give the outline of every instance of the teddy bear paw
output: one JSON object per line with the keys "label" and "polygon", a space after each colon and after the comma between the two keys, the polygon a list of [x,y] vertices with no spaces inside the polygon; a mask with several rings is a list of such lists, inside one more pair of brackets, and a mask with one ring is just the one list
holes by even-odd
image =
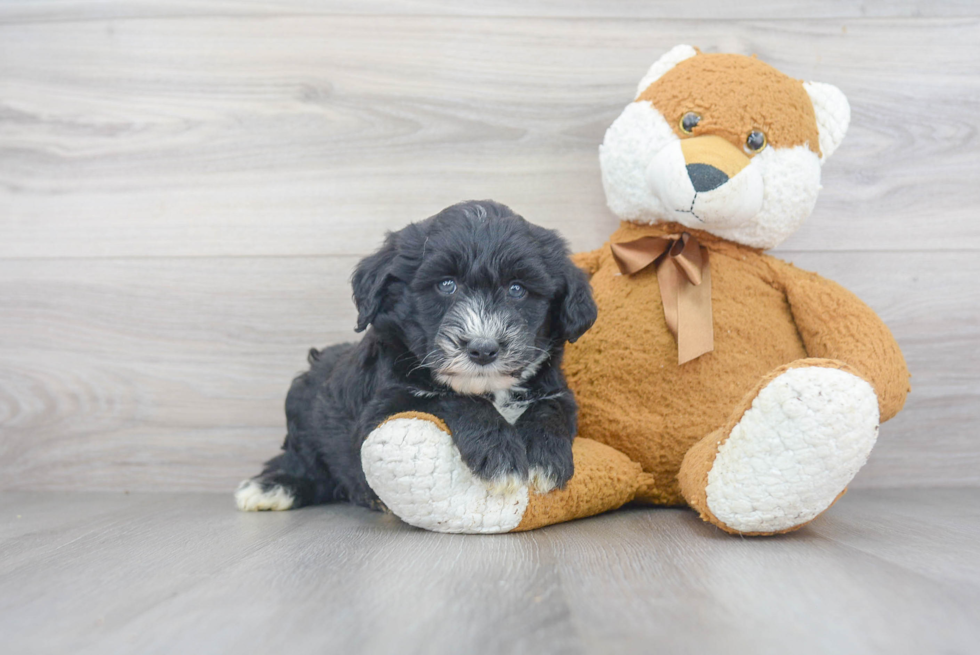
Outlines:
{"label": "teddy bear paw", "polygon": [[785,531],[809,522],[832,504],[866,461],[877,438],[879,419],[877,396],[871,386],[858,376],[835,368],[805,367],[787,370],[764,387],[721,445],[707,477],[706,499],[709,510],[726,526],[737,532],[766,533]]}
{"label": "teddy bear paw", "polygon": [[511,531],[520,524],[528,504],[529,492],[527,484],[515,480],[503,479],[488,483],[475,476],[463,461],[450,435],[434,422],[421,418],[394,418],[379,426],[368,436],[361,449],[362,466],[369,485],[389,509],[404,522],[430,531],[460,533],[501,533]]}

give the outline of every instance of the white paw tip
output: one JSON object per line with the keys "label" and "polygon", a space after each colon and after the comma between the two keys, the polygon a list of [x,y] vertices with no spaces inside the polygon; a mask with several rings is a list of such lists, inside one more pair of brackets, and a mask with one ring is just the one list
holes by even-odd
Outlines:
{"label": "white paw tip", "polygon": [[543,495],[548,493],[557,487],[557,483],[550,473],[539,467],[533,467],[530,472],[530,483],[538,495]]}
{"label": "white paw tip", "polygon": [[497,477],[485,483],[489,493],[496,495],[508,495],[518,493],[522,487],[526,486],[526,481],[514,474],[505,474]]}
{"label": "white paw tip", "polygon": [[238,509],[244,511],[264,511],[268,510],[277,511],[287,510],[293,507],[294,497],[281,486],[276,486],[268,490],[263,490],[262,486],[253,479],[242,481],[234,495]]}
{"label": "white paw tip", "polygon": [[879,420],[877,398],[871,386],[861,378],[841,370],[821,367],[789,369],[764,387],[719,449],[714,463],[708,474],[706,498],[709,509],[725,525],[740,532],[777,532],[806,523],[824,511],[839,495],[866,461],[876,440]]}
{"label": "white paw tip", "polygon": [[369,485],[389,509],[404,522],[417,527],[440,532],[473,533],[495,533],[508,532],[519,525],[528,504],[528,487],[518,480],[503,478],[495,482],[494,489],[473,474],[463,461],[449,434],[430,421],[412,418],[390,420],[374,430],[362,444],[361,455],[363,469]]}

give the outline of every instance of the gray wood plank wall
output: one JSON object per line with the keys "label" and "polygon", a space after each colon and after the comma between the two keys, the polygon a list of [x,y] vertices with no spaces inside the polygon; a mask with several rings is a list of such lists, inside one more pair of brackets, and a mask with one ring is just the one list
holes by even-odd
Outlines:
{"label": "gray wood plank wall", "polygon": [[673,44],[689,42],[709,51],[754,53],[793,76],[835,83],[847,93],[853,106],[852,131],[824,170],[824,190],[811,220],[777,252],[854,290],[885,318],[900,341],[914,376],[906,412],[883,427],[879,444],[855,487],[976,485],[980,478],[980,164],[980,3],[883,1],[615,2],[377,0],[328,2],[47,0],[0,3],[0,489],[228,489],[276,451],[283,433],[282,402],[291,377],[303,366],[306,348],[355,337],[347,278],[355,261],[377,245],[384,231],[427,216],[458,199],[491,197],[507,203],[533,221],[563,230],[577,250],[598,247],[617,224],[603,202],[596,148],[650,63]]}

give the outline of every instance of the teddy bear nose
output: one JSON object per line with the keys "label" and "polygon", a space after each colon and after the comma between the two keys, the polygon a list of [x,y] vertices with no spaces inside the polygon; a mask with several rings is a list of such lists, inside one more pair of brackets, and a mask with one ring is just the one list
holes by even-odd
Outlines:
{"label": "teddy bear nose", "polygon": [[470,341],[466,346],[467,354],[471,361],[477,364],[482,365],[490,364],[497,359],[499,352],[499,345],[495,340],[487,338],[478,338]]}
{"label": "teddy bear nose", "polygon": [[703,192],[710,191],[719,187],[729,180],[729,176],[722,171],[715,167],[707,164],[699,163],[693,163],[686,166],[688,174],[696,192]]}

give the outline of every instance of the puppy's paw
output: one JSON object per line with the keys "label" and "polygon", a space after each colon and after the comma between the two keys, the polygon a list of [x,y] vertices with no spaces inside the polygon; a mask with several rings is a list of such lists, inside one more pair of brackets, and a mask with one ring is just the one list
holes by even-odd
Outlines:
{"label": "puppy's paw", "polygon": [[264,511],[268,510],[279,511],[291,509],[294,503],[294,495],[282,485],[268,485],[257,479],[250,479],[242,482],[235,493],[235,499],[238,509],[244,511]]}
{"label": "puppy's paw", "polygon": [[529,476],[529,465],[525,448],[514,434],[485,435],[481,438],[457,441],[457,446],[464,461],[474,474],[487,483],[489,488],[503,490],[511,490],[526,484]]}
{"label": "puppy's paw", "polygon": [[574,466],[571,445],[571,441],[565,438],[533,438],[528,445],[527,452],[529,462],[531,482],[538,494],[545,494],[556,488],[563,489],[574,474]]}
{"label": "puppy's paw", "polygon": [[540,467],[532,467],[530,470],[530,484],[539,495],[546,494],[559,486],[554,476],[552,471],[547,470]]}
{"label": "puppy's paw", "polygon": [[489,480],[486,484],[488,491],[492,494],[513,494],[527,484],[526,480],[514,474],[505,474]]}

